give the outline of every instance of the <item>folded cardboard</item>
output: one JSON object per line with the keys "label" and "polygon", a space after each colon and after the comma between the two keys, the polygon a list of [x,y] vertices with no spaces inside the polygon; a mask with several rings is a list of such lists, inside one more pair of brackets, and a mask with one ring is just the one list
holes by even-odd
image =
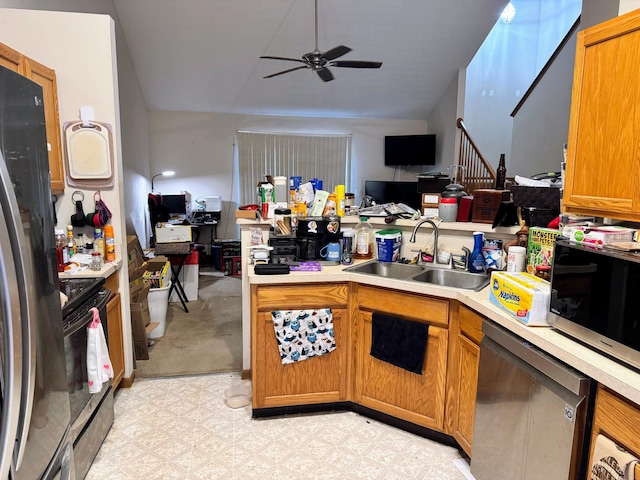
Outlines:
{"label": "folded cardboard", "polygon": [[146,339],[143,341],[134,341],[134,346],[135,356],[136,360],[145,360],[149,359],[148,345]]}
{"label": "folded cardboard", "polygon": [[127,252],[128,270],[129,280],[131,281],[141,277],[144,272],[144,268],[141,268],[145,261],[145,258],[137,235],[127,235]]}
{"label": "folded cardboard", "polygon": [[550,300],[550,283],[526,272],[511,272],[493,271],[491,278],[490,301],[501,308],[526,325],[533,326],[548,326],[547,317]]}
{"label": "folded cardboard", "polygon": [[178,225],[167,223],[157,223],[155,229],[155,236],[156,234],[155,243],[192,242],[192,229],[191,225]]}
{"label": "folded cardboard", "polygon": [[241,210],[239,209],[235,211],[235,218],[254,219],[256,219],[257,215],[257,210],[250,210],[252,209],[245,210]]}

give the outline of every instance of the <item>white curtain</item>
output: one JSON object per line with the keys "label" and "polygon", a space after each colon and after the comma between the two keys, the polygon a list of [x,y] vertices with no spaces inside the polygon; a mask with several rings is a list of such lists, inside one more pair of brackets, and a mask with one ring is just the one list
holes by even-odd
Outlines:
{"label": "white curtain", "polygon": [[278,176],[302,176],[302,182],[317,178],[323,181],[323,190],[332,191],[336,185],[343,184],[348,192],[350,188],[350,170],[351,136],[306,135],[247,132],[239,132],[237,137],[240,192],[240,205],[256,203],[257,197],[256,193],[258,183],[266,180],[265,175]]}

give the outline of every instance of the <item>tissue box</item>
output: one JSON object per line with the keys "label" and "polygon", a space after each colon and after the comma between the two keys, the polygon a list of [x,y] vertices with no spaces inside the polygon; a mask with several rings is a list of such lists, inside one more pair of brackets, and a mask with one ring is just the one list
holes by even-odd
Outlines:
{"label": "tissue box", "polygon": [[582,226],[573,227],[569,225],[563,230],[563,234],[568,237],[571,242],[578,243],[584,243],[597,246],[601,246],[605,244],[616,242],[628,242],[632,240],[634,230],[629,228],[613,226],[588,227]]}
{"label": "tissue box", "polygon": [[494,271],[491,278],[490,301],[501,308],[526,325],[531,326],[548,326],[547,317],[550,300],[550,283],[526,272],[506,272]]}

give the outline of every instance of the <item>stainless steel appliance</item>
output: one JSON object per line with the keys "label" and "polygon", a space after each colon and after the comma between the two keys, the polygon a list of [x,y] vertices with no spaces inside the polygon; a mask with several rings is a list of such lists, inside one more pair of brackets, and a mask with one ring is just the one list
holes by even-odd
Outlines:
{"label": "stainless steel appliance", "polygon": [[474,423],[471,472],[477,480],[570,480],[583,478],[587,454],[584,441],[591,381],[587,377],[490,321],[484,321],[483,326],[484,337],[481,343],[478,382]]}
{"label": "stainless steel appliance", "polygon": [[640,369],[640,323],[638,319],[640,305],[640,254],[619,252],[558,240],[555,247],[553,268],[551,274],[551,296],[549,321],[557,329],[604,353]]}
{"label": "stainless steel appliance", "polygon": [[0,478],[23,479],[74,478],[73,456],[69,434],[70,406],[66,374],[51,195],[44,113],[41,87],[4,67],[0,67],[0,333]]}
{"label": "stainless steel appliance", "polygon": [[99,311],[101,321],[107,340],[108,322],[106,308],[111,292],[103,287],[105,280],[101,278],[79,278],[60,280],[60,290],[68,296],[69,300],[62,311],[66,368],[71,410],[71,420],[70,437],[73,442],[73,449],[76,477],[80,479],[85,477],[99,449],[113,424],[114,416],[113,393],[109,382],[104,383],[100,392],[92,395],[89,391],[87,372],[87,327],[93,318],[92,307]]}

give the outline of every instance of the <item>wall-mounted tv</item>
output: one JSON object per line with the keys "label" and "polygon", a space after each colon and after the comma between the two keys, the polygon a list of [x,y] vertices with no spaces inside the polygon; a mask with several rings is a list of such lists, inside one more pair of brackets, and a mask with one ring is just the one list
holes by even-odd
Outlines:
{"label": "wall-mounted tv", "polygon": [[385,166],[436,165],[436,134],[423,134],[421,135],[411,135],[385,136]]}

